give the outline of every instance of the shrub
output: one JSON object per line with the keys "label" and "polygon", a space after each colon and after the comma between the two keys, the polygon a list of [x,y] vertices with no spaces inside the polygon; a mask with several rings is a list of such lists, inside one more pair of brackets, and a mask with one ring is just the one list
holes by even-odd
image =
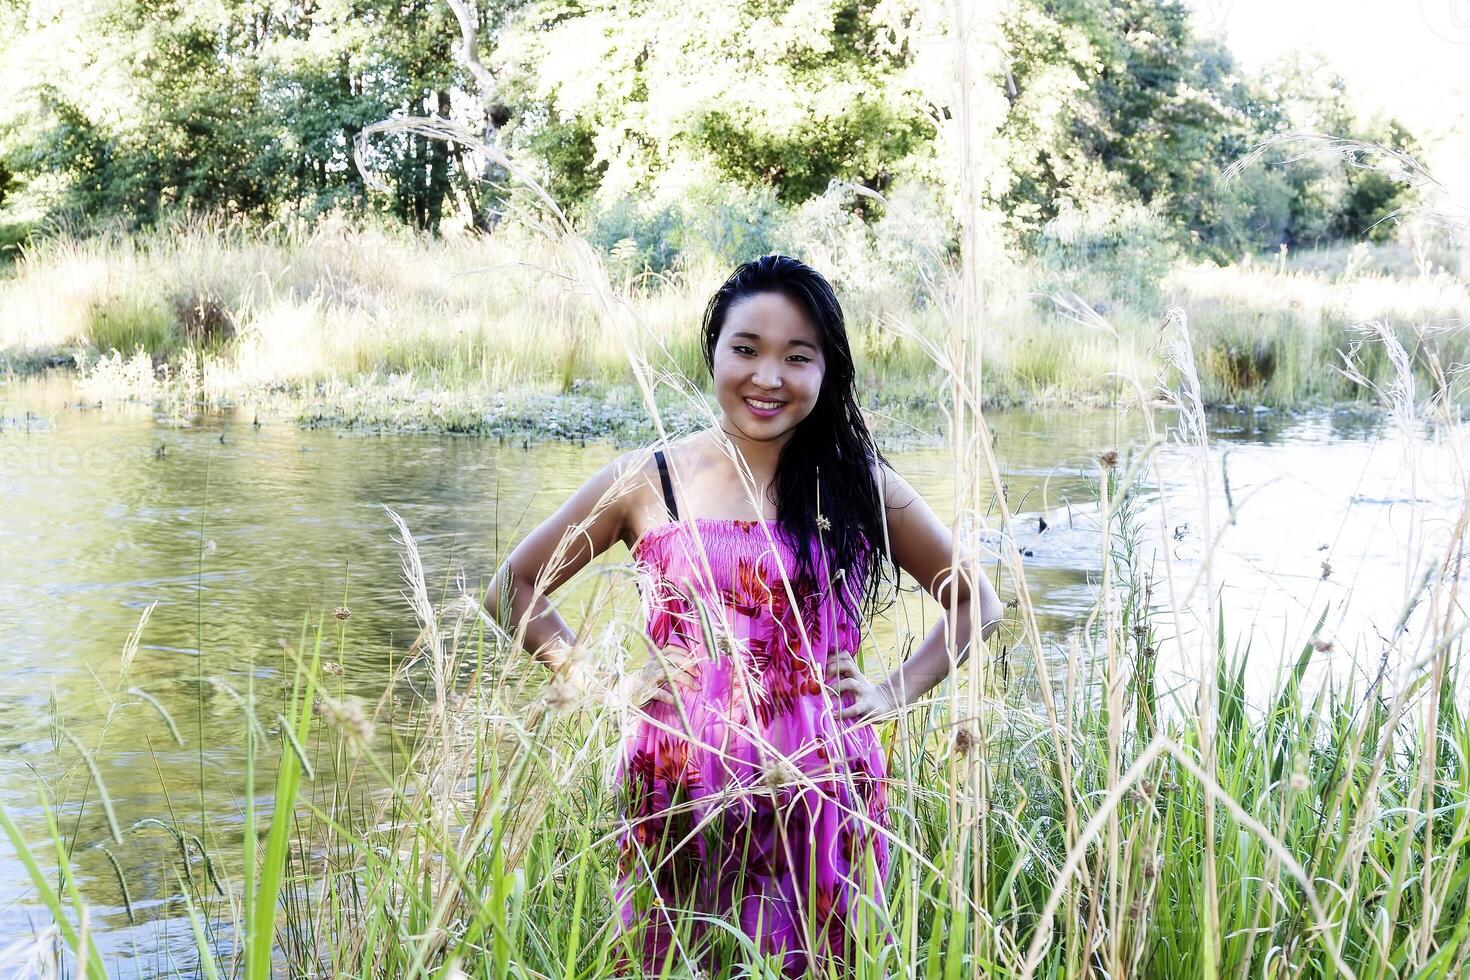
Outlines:
{"label": "shrub", "polygon": [[190,348],[216,352],[236,336],[236,324],[234,315],[219,297],[210,293],[187,293],[175,295],[172,300],[173,316],[184,344]]}
{"label": "shrub", "polygon": [[87,321],[87,336],[92,345],[102,352],[114,350],[124,353],[131,353],[140,348],[155,357],[169,357],[180,349],[180,339],[172,310],[160,299],[147,293],[135,296],[112,296],[95,302],[89,310]]}
{"label": "shrub", "polygon": [[1123,301],[1145,305],[1156,305],[1161,281],[1178,257],[1178,247],[1167,222],[1153,209],[1144,206],[1101,203],[1083,210],[1066,204],[1059,215],[1044,226],[1038,249],[1038,259],[1053,288],[1074,292],[1094,303],[1103,300]]}
{"label": "shrub", "polygon": [[757,256],[781,250],[788,214],[770,191],[695,185],[673,202],[648,204],[626,197],[609,206],[589,205],[581,214],[586,238],[609,256],[609,272],[615,281],[625,281],[646,272],[662,274],[703,261],[730,267]]}

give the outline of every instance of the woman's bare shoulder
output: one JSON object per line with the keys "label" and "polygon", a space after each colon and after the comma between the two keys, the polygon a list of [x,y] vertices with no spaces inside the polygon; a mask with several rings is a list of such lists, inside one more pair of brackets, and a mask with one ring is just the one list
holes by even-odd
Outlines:
{"label": "woman's bare shoulder", "polygon": [[[680,463],[697,464],[708,457],[712,451],[718,451],[712,437],[714,431],[710,428],[703,428],[669,440],[663,446],[666,457]],[[653,450],[661,447],[655,446],[647,450],[648,458],[652,460]]]}
{"label": "woman's bare shoulder", "polygon": [[667,464],[673,466],[697,466],[703,458],[704,436],[706,429],[667,441],[663,445],[643,446],[629,450],[615,457],[606,467],[623,477],[641,478],[646,481],[656,484],[658,480],[658,471],[655,453],[662,448]]}
{"label": "woman's bare shoulder", "polygon": [[624,529],[624,540],[631,547],[646,529],[664,522],[667,518],[661,480],[655,456],[656,450],[662,448],[673,480],[679,482],[678,474],[697,471],[704,463],[704,430],[668,441],[661,446],[643,446],[623,453],[606,465],[609,485],[613,486]]}
{"label": "woman's bare shoulder", "polygon": [[624,451],[607,463],[600,472],[600,477],[622,511],[628,514],[629,508],[637,504],[640,494],[658,478],[652,449],[644,447]]}
{"label": "woman's bare shoulder", "polygon": [[887,511],[901,510],[909,506],[918,494],[910,484],[886,461],[875,460],[873,464],[873,476]]}

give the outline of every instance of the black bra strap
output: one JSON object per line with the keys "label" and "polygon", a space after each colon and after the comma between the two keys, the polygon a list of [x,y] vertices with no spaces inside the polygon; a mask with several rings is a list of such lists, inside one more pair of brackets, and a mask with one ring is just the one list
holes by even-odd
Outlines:
{"label": "black bra strap", "polygon": [[665,500],[671,519],[678,521],[678,513],[666,460],[662,450],[655,450],[654,454],[659,470]]}

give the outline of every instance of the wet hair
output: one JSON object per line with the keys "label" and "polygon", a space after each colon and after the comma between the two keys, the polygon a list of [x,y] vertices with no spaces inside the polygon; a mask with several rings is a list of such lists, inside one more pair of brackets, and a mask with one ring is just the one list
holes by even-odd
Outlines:
{"label": "wet hair", "polygon": [[[833,587],[847,612],[859,624],[881,610],[880,588],[893,562],[887,554],[886,512],[875,476],[875,464],[888,464],[876,447],[856,402],[854,365],[841,306],[830,284],[819,272],[794,258],[773,253],[741,264],[710,299],[703,317],[703,346],[706,363],[713,377],[715,349],[730,310],[741,300],[760,293],[784,294],[802,310],[819,336],[826,368],[815,406],[797,426],[781,452],[774,481],[777,498],[777,522],[795,547],[798,563],[793,578],[809,575],[812,581],[819,581],[812,563],[812,542],[819,540],[825,545]],[[818,510],[831,527],[818,533]]]}

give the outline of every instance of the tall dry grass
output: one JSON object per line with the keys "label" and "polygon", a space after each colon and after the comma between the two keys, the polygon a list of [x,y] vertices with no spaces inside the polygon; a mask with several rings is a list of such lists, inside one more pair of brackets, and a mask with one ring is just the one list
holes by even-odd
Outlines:
{"label": "tall dry grass", "polygon": [[[79,365],[96,397],[157,397],[166,367],[176,388],[182,362],[193,361],[198,387],[178,396],[212,403],[324,396],[321,414],[344,425],[361,416],[389,425],[481,429],[503,393],[632,392],[624,352],[606,330],[596,297],[581,286],[566,245],[510,220],[491,237],[432,238],[385,226],[328,219],[310,228],[253,229],[237,223],[195,217],[142,233],[39,240],[0,282],[0,356],[14,367],[65,359]],[[1414,274],[1374,272],[1372,264],[1122,267],[1076,255],[1017,261],[992,250],[982,270],[989,318],[983,338],[987,405],[1114,404],[1127,396],[1118,376],[1153,377],[1162,367],[1156,312],[1170,302],[1191,315],[1206,400],[1285,407],[1363,399],[1362,390],[1333,370],[1356,322],[1390,322],[1413,353],[1429,347],[1443,362],[1463,361],[1466,331],[1457,329],[1470,314],[1470,292],[1463,280],[1433,264]],[[884,408],[937,408],[929,358],[912,334],[941,346],[951,334],[950,310],[932,298],[950,289],[942,256],[913,246],[917,233],[895,217],[875,239],[838,211],[799,229],[807,237],[791,248],[833,278],[844,301],[865,389],[884,393]],[[705,300],[731,266],[724,256],[689,255],[681,266],[661,277],[608,277],[646,328],[646,340],[684,376],[699,380],[704,372],[696,334]],[[1110,321],[1116,338],[1083,329],[1051,298],[1060,292]]]}

